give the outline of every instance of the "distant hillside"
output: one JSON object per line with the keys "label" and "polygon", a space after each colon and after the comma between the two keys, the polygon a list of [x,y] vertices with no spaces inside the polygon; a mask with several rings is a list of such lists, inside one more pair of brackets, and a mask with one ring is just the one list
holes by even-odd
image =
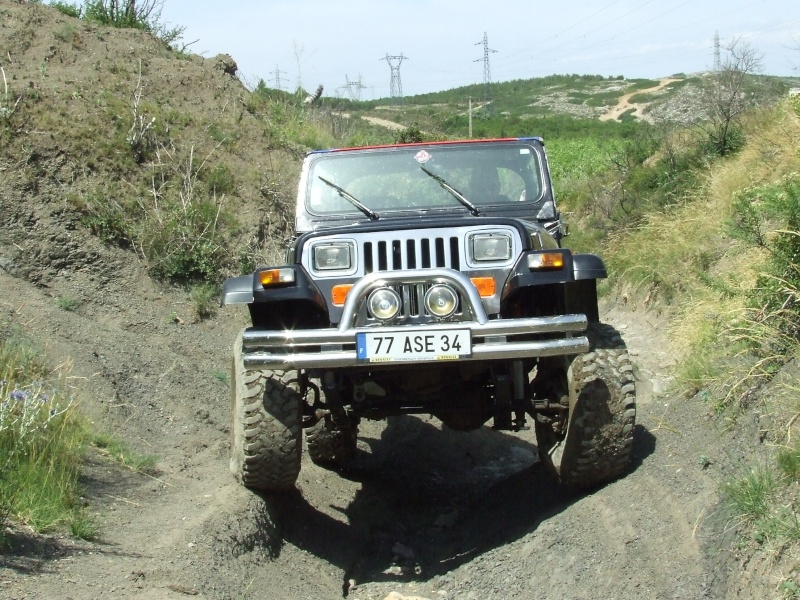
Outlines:
{"label": "distant hillside", "polygon": [[[538,78],[493,83],[489,89],[491,102],[487,102],[484,85],[472,85],[434,93],[406,97],[400,102],[384,99],[366,102],[343,101],[352,113],[383,117],[405,125],[415,124],[424,129],[445,136],[464,137],[468,130],[468,113],[471,100],[473,113],[473,136],[478,137],[501,135],[514,136],[536,134],[549,138],[553,136],[565,137],[581,136],[587,121],[595,121],[610,113],[624,96],[630,96],[631,108],[616,114],[614,120],[618,122],[645,121],[649,122],[662,121],[678,124],[687,124],[701,117],[701,89],[707,74],[686,75],[680,73],[657,80],[641,79],[627,79],[621,76],[607,78],[597,75],[554,75]],[[789,88],[800,85],[800,79],[760,75],[753,78],[761,99],[775,98],[786,94]],[[648,91],[663,83],[668,83],[656,91]]]}

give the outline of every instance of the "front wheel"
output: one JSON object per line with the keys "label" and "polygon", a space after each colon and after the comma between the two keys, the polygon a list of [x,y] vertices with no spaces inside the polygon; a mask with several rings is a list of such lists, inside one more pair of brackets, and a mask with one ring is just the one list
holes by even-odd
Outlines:
{"label": "front wheel", "polygon": [[333,467],[340,466],[350,461],[355,455],[357,448],[357,430],[356,426],[338,427],[328,415],[306,430],[305,429],[309,455],[312,461],[316,464]]}
{"label": "front wheel", "polygon": [[567,377],[569,396],[569,408],[566,425],[559,419],[547,421],[537,419],[535,426],[540,458],[562,485],[572,488],[585,488],[609,482],[622,475],[628,467],[631,454],[636,411],[633,369],[625,344],[618,332],[611,325],[591,324],[587,332],[590,343],[590,352],[576,357],[568,368]]}
{"label": "front wheel", "polygon": [[355,455],[357,448],[358,421],[347,414],[339,402],[332,403],[319,382],[306,379],[303,387],[306,395],[304,399],[306,414],[306,418],[310,418],[310,413],[323,408],[326,414],[311,425],[304,425],[304,429],[309,457],[316,464],[328,467],[338,467],[350,461]]}
{"label": "front wheel", "polygon": [[235,343],[231,382],[232,426],[232,449],[230,467],[235,477],[246,487],[262,491],[274,491],[292,489],[300,472],[302,445],[302,400],[297,385],[297,374],[293,371],[249,371],[244,369],[241,334]]}

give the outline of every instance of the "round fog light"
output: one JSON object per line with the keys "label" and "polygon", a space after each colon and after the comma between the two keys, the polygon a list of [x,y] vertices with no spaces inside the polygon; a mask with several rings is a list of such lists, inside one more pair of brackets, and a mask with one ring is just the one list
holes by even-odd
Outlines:
{"label": "round fog light", "polygon": [[458,304],[458,297],[455,291],[447,285],[433,285],[427,292],[424,299],[425,305],[430,313],[437,317],[443,318],[451,316],[456,311]]}
{"label": "round fog light", "polygon": [[368,298],[368,307],[370,312],[375,318],[385,321],[394,318],[400,310],[401,300],[399,294],[391,288],[380,288],[373,291]]}

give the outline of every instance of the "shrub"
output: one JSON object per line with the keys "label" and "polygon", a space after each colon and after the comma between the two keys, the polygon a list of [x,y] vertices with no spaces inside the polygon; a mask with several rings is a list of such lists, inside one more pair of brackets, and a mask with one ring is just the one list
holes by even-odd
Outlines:
{"label": "shrub", "polygon": [[219,291],[216,287],[209,284],[199,284],[191,288],[190,296],[195,317],[198,321],[202,321],[215,315],[217,307],[219,295]]}
{"label": "shrub", "polygon": [[208,170],[205,165],[210,155],[197,167],[193,147],[184,155],[172,147],[160,146],[157,155],[159,162],[151,165],[153,186],[136,198],[125,198],[125,192],[110,187],[107,196],[92,195],[71,200],[82,213],[81,222],[104,241],[133,249],[146,260],[148,269],[156,277],[184,282],[193,281],[217,282],[233,260],[229,245],[229,233],[236,228],[235,218],[223,207],[224,194],[233,190],[234,180],[229,168],[221,166]]}
{"label": "shrub", "polygon": [[200,178],[208,187],[211,196],[219,196],[232,193],[235,189],[235,180],[231,170],[227,165],[219,164],[210,170],[200,174]]}
{"label": "shrub", "polygon": [[185,27],[176,27],[170,28],[161,22],[161,17],[164,0],[87,0],[85,4],[84,19],[93,21],[116,28],[134,28],[146,31],[156,36],[167,44],[172,44],[182,37]]}
{"label": "shrub", "polygon": [[192,280],[215,281],[228,262],[228,254],[219,221],[220,209],[218,204],[209,200],[199,200],[187,205],[175,202],[159,209],[159,217],[151,219],[149,226],[140,231],[141,246],[155,275],[163,278],[187,281]]}
{"label": "shrub", "polygon": [[396,143],[419,143],[425,141],[425,138],[423,133],[417,125],[412,125],[396,133],[395,138]]}
{"label": "shrub", "polygon": [[59,0],[49,1],[49,5],[56,9],[63,14],[75,18],[81,18],[81,9],[80,5],[66,2]]}
{"label": "shrub", "polygon": [[[764,250],[767,256],[762,273],[758,277],[750,301],[750,321],[772,328],[777,335],[771,344],[795,344],[800,336],[800,175],[792,174],[777,184],[750,188],[738,196],[734,204],[735,218],[731,224],[732,235]],[[771,223],[773,232],[767,232]]]}

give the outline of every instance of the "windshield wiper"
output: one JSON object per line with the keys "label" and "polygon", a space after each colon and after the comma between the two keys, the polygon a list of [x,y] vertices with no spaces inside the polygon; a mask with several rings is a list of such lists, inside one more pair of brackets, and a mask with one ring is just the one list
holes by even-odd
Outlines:
{"label": "windshield wiper", "polygon": [[422,171],[435,180],[441,187],[447,191],[454,197],[464,206],[468,209],[473,216],[480,216],[480,210],[461,193],[441,177],[434,173],[424,167],[421,167]]}
{"label": "windshield wiper", "polygon": [[381,217],[377,213],[362,203],[343,188],[319,175],[319,179],[337,191],[339,195],[361,211],[373,221],[377,220]]}

